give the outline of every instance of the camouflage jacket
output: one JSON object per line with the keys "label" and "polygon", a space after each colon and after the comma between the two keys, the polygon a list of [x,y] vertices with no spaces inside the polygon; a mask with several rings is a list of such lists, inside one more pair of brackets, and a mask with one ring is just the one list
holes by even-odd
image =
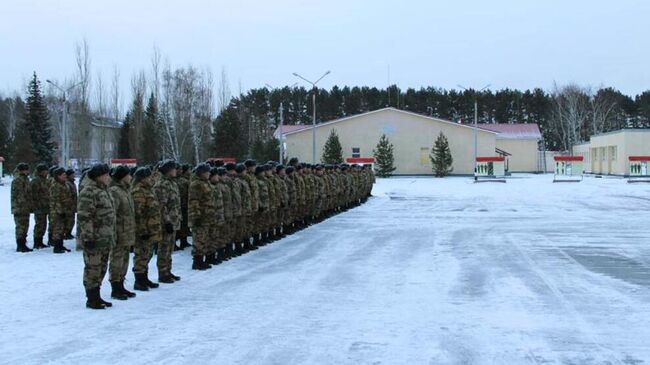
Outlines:
{"label": "camouflage jacket", "polygon": [[150,236],[149,241],[154,242],[159,242],[162,238],[162,224],[160,210],[160,206],[153,190],[151,186],[142,182],[137,182],[132,188],[131,194],[133,199],[135,218],[135,236],[139,239],[143,236]]}
{"label": "camouflage jacket", "polygon": [[162,220],[163,225],[168,223],[172,224],[175,230],[179,230],[181,221],[181,205],[179,189],[175,181],[170,176],[162,175],[155,184],[153,188],[159,203]]}
{"label": "camouflage jacket", "polygon": [[216,209],[216,203],[214,197],[214,193],[210,183],[206,180],[196,178],[190,183],[188,197],[188,224],[190,228],[195,228],[212,225],[217,214]]}
{"label": "camouflage jacket", "polygon": [[115,243],[115,229],[116,215],[112,199],[107,187],[95,181],[90,181],[83,190],[79,196],[78,207],[77,223],[79,227],[79,235],[81,242],[84,242],[84,247],[88,247],[86,243],[91,242],[97,247],[112,247]]}
{"label": "camouflage jacket", "polygon": [[116,244],[123,246],[133,246],[135,243],[135,231],[136,227],[135,218],[135,211],[133,199],[130,190],[130,186],[115,182],[113,182],[109,188],[114,204],[116,215]]}
{"label": "camouflage jacket", "polygon": [[225,220],[229,220],[234,217],[233,206],[233,201],[232,192],[231,188],[226,179],[230,179],[226,177],[222,177],[217,186],[221,192],[223,203],[223,212]]}
{"label": "camouflage jacket", "polygon": [[295,205],[296,203],[296,187],[295,182],[292,176],[286,175],[285,177],[284,175],[284,180],[286,188],[287,200],[287,206],[291,207]]}
{"label": "camouflage jacket", "polygon": [[28,176],[20,173],[15,175],[11,185],[11,213],[15,215],[29,215],[31,211],[31,201],[30,184]]}
{"label": "camouflage jacket", "polygon": [[224,185],[220,183],[210,184],[213,191],[213,198],[215,206],[215,214],[214,219],[215,219],[214,223],[219,226],[225,224],[224,202],[224,198],[223,193],[219,185]]}
{"label": "camouflage jacket", "polygon": [[276,175],[277,180],[277,184],[278,190],[277,188],[279,199],[279,207],[284,208],[288,207],[289,203],[287,180],[284,176]]}
{"label": "camouflage jacket", "polygon": [[51,184],[50,191],[49,203],[50,202],[49,214],[54,215],[63,215],[70,214],[71,210],[70,206],[71,207],[75,202],[72,194],[67,183],[68,182],[61,182],[55,181]]}
{"label": "camouflage jacket", "polygon": [[258,208],[261,211],[268,211],[270,206],[269,185],[266,177],[256,177],[258,188],[259,195]]}
{"label": "camouflage jacket", "polygon": [[226,184],[230,187],[230,191],[232,200],[231,207],[232,205],[232,214],[233,218],[240,217],[242,214],[242,205],[241,188],[240,183],[236,177],[227,177]]}
{"label": "camouflage jacket", "polygon": [[180,196],[181,206],[182,210],[186,210],[188,205],[188,192],[190,181],[190,180],[187,176],[181,175],[176,180]]}
{"label": "camouflage jacket", "polygon": [[236,183],[237,181],[240,187],[242,207],[241,211],[242,216],[249,216],[253,213],[252,206],[252,198],[251,194],[250,187],[247,180],[243,177],[247,175],[237,175]]}
{"label": "camouflage jacket", "polygon": [[70,181],[66,181],[66,184],[70,190],[70,194],[71,194],[73,200],[73,204],[68,208],[70,208],[69,212],[70,214],[74,214],[76,212],[77,206],[78,195],[77,188],[74,182]]}
{"label": "camouflage jacket", "polygon": [[30,187],[32,206],[32,211],[36,214],[45,214],[49,213],[49,195],[50,197],[49,188],[50,185],[48,179],[37,175],[37,176],[32,179],[30,183]]}
{"label": "camouflage jacket", "polygon": [[252,212],[257,212],[259,207],[259,185],[257,182],[257,178],[251,174],[247,172],[247,173],[242,175],[243,179],[248,183],[250,192],[251,200],[250,199],[251,204],[251,208]]}

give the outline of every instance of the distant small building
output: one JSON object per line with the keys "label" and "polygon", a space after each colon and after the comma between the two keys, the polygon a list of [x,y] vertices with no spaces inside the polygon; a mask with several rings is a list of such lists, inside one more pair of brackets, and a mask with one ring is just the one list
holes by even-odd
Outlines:
{"label": "distant small building", "polygon": [[[541,134],[536,124],[519,124],[510,126],[498,124],[490,125],[481,125],[476,129],[471,125],[458,123],[393,108],[386,108],[321,123],[316,126],[316,160],[320,161],[324,144],[333,129],[337,132],[342,146],[344,158],[371,157],[382,134],[386,134],[394,147],[395,175],[433,175],[429,156],[435,140],[441,131],[447,138],[453,158],[453,174],[469,175],[474,173],[474,137],[475,131],[478,139],[478,156],[497,156],[504,151],[509,160],[511,171],[532,172],[538,171],[538,143],[541,139]],[[283,127],[282,133],[286,149],[286,157],[298,157],[301,161],[312,162],[312,125],[293,125]],[[280,137],[279,128],[275,133],[276,138]]]}
{"label": "distant small building", "polygon": [[631,156],[650,156],[650,129],[623,129],[592,136],[589,142],[585,142],[575,145],[573,149],[573,154],[585,156],[585,172],[597,174],[630,175],[630,162],[629,160]]}

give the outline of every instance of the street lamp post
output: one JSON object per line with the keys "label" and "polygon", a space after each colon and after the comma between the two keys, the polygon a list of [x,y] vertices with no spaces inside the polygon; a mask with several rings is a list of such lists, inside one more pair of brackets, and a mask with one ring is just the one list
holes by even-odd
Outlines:
{"label": "street lamp post", "polygon": [[82,83],[78,83],[73,85],[66,89],[62,88],[54,82],[48,79],[45,81],[50,84],[57,89],[62,92],[62,110],[61,143],[62,146],[61,151],[61,162],[64,168],[68,168],[69,152],[68,124],[68,104],[66,95],[74,88]]}
{"label": "street lamp post", "polygon": [[[477,98],[478,98],[477,94],[485,90],[491,86],[490,83],[484,87],[476,92],[474,96],[474,154],[474,179],[477,180],[476,172],[477,166],[478,146],[478,107]],[[469,91],[472,89],[468,89],[460,85],[456,85],[465,91]]]}
{"label": "street lamp post", "polygon": [[330,71],[327,71],[318,79],[314,82],[311,81],[294,72],[293,75],[303,80],[312,85],[313,97],[312,96],[313,110],[312,135],[312,163],[316,165],[316,93],[317,89],[316,84],[329,74],[330,74]]}

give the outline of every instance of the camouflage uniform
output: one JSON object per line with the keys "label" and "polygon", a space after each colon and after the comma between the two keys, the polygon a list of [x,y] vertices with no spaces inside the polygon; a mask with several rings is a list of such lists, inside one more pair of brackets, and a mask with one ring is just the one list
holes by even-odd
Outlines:
{"label": "camouflage uniform", "polygon": [[[158,245],[157,256],[157,264],[159,277],[171,275],[172,263],[172,255],[175,239],[175,232],[180,229],[181,217],[181,207],[179,190],[175,182],[172,177],[166,175],[162,175],[154,186],[154,191],[158,200],[160,205],[163,228],[163,236]],[[170,228],[171,232],[168,232],[166,226]]]}
{"label": "camouflage uniform", "polygon": [[250,186],[245,178],[248,173],[237,175],[237,178],[233,181],[238,184],[240,188],[241,204],[241,215],[237,225],[238,231],[238,236],[237,240],[247,240],[251,235],[252,229],[248,226],[252,220],[253,211],[252,206],[252,196]]}
{"label": "camouflage uniform", "polygon": [[213,199],[215,206],[215,213],[213,217],[213,223],[211,226],[212,230],[210,243],[208,251],[208,255],[214,255],[221,246],[221,241],[223,238],[223,234],[222,230],[225,224],[224,207],[223,196],[222,191],[219,187],[220,183],[215,182],[210,184],[213,191]]}
{"label": "camouflage uniform", "polygon": [[207,255],[210,248],[211,234],[213,233],[214,219],[217,214],[216,209],[216,202],[214,198],[214,190],[208,181],[199,177],[195,177],[190,184],[188,198],[188,212],[189,226],[192,230],[193,234],[192,256],[203,256]]}
{"label": "camouflage uniform", "polygon": [[110,250],[115,243],[115,229],[116,217],[112,199],[107,187],[98,182],[90,180],[79,196],[78,207],[78,214],[79,236],[84,245],[84,270],[83,281],[84,287],[88,290],[99,287],[106,273]]}
{"label": "camouflage uniform", "polygon": [[135,214],[133,198],[130,192],[130,187],[128,183],[112,181],[109,191],[113,200],[117,219],[116,222],[116,241],[110,252],[109,281],[113,283],[116,282],[122,282],[125,278],[128,269],[129,261],[129,252],[135,243]]}
{"label": "camouflage uniform", "polygon": [[246,232],[245,236],[251,236],[258,233],[257,228],[256,220],[257,214],[259,210],[259,186],[257,182],[257,179],[252,173],[248,172],[242,176],[248,185],[250,193],[250,199],[251,213],[248,217],[245,227]]}
{"label": "camouflage uniform", "polygon": [[222,199],[223,223],[218,226],[218,230],[216,236],[217,249],[222,249],[232,240],[231,227],[228,223],[231,223],[233,218],[233,200],[230,185],[227,183],[228,177],[222,176],[216,186],[216,187],[220,192]]}
{"label": "camouflage uniform", "polygon": [[241,240],[240,231],[241,231],[239,225],[242,219],[243,209],[243,205],[241,192],[242,188],[242,182],[236,176],[230,175],[227,180],[225,180],[230,189],[232,201],[232,217],[229,219],[226,215],[226,226],[227,226],[231,237],[228,243]]}
{"label": "camouflage uniform", "polygon": [[14,217],[15,227],[15,234],[16,240],[26,241],[28,232],[31,209],[31,198],[29,176],[18,172],[14,178],[11,185],[11,211]]}
{"label": "camouflage uniform", "polygon": [[148,271],[148,266],[153,254],[153,246],[162,239],[162,224],[160,210],[160,206],[151,186],[147,183],[143,182],[136,182],[133,187],[131,192],[134,206],[136,241],[134,249],[134,259],[133,272],[136,274],[146,274]]}
{"label": "camouflage uniform", "polygon": [[186,241],[189,235],[188,218],[188,193],[190,181],[189,177],[184,174],[180,174],[180,176],[176,180],[180,196],[181,208],[181,223],[179,231],[177,233],[178,238],[181,242],[181,246],[185,246],[187,242]]}
{"label": "camouflage uniform", "polygon": [[256,179],[257,184],[258,188],[258,210],[254,217],[255,229],[254,233],[257,234],[263,232],[267,227],[267,220],[270,204],[269,186],[266,177],[264,177],[262,172],[262,174],[257,174]]}
{"label": "camouflage uniform", "polygon": [[47,229],[47,220],[49,212],[49,186],[50,184],[47,178],[38,175],[32,179],[30,183],[30,188],[32,205],[35,221],[33,236],[35,241],[42,242]]}
{"label": "camouflage uniform", "polygon": [[67,183],[55,180],[51,183],[49,201],[50,206],[49,210],[51,239],[55,242],[63,240],[66,232],[69,219],[70,210],[70,206],[74,204],[74,199]]}
{"label": "camouflage uniform", "polygon": [[78,197],[77,188],[74,181],[68,180],[67,179],[66,183],[70,191],[73,203],[69,208],[68,215],[68,219],[66,223],[66,236],[70,237],[75,224],[75,217],[77,209],[77,203]]}

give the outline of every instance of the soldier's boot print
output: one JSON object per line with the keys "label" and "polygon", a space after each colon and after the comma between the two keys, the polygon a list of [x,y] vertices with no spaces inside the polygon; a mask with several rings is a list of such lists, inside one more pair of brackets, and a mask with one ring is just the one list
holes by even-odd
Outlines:
{"label": "soldier's boot print", "polygon": [[27,246],[26,239],[21,238],[16,240],[16,246],[17,244],[16,252],[30,252],[34,250],[32,249],[31,249]]}
{"label": "soldier's boot print", "polygon": [[146,275],[143,273],[135,273],[134,275],[135,277],[134,290],[141,291],[147,291],[149,290],[149,286],[147,282]]}
{"label": "soldier's boot print", "polygon": [[125,289],[124,284],[124,280],[121,280],[119,283],[120,289],[128,298],[132,298],[136,296],[136,294]]}
{"label": "soldier's boot print", "polygon": [[112,289],[111,294],[111,298],[119,300],[127,300],[128,296],[122,291],[121,287],[120,282],[111,282],[111,287]]}
{"label": "soldier's boot print", "polygon": [[86,289],[86,296],[87,298],[86,307],[90,309],[101,310],[99,309],[104,309],[107,307],[100,301],[99,296],[99,287],[95,288],[89,289]]}

